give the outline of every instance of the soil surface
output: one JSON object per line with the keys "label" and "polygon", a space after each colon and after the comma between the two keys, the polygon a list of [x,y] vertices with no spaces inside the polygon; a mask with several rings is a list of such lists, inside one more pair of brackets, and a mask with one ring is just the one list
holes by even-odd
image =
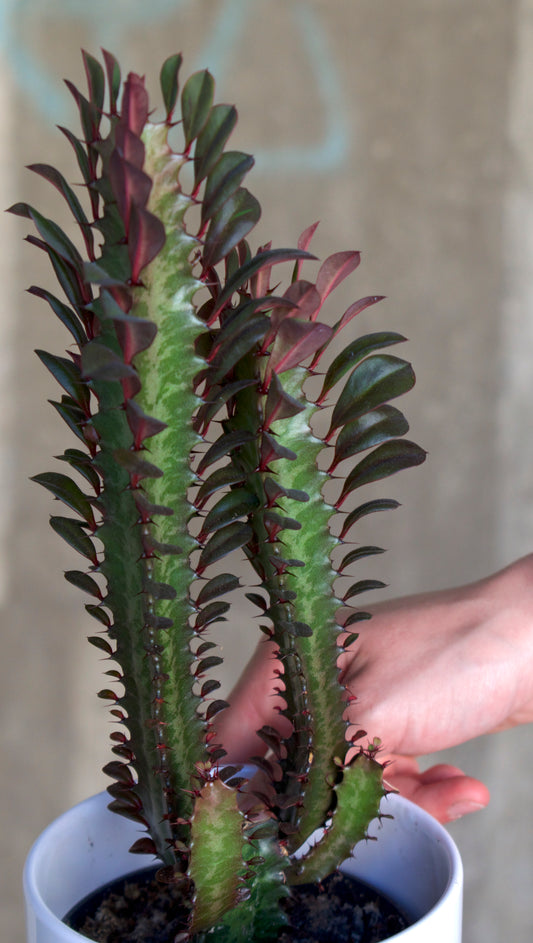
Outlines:
{"label": "soil surface", "polygon": [[[318,885],[305,885],[292,889],[291,897],[283,904],[290,923],[278,937],[277,943],[379,943],[408,927],[409,921],[387,899],[371,888],[337,871]],[[97,943],[172,943],[184,932],[188,911],[180,891],[175,885],[160,884],[154,877],[154,869],[149,869],[123,879],[96,892],[71,911],[64,919],[67,924]]]}

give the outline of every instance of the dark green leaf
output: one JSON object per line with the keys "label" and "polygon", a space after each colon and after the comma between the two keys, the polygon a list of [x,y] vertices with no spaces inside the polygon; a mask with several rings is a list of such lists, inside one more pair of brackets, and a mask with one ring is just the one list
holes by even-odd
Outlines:
{"label": "dark green leaf", "polygon": [[259,253],[252,258],[245,261],[232,275],[225,284],[223,289],[218,298],[208,323],[212,323],[224,306],[231,298],[234,292],[240,289],[255,275],[263,268],[287,261],[312,259],[316,258],[304,250],[294,249],[271,249]]}
{"label": "dark green leaf", "polygon": [[81,590],[101,600],[102,598],[102,592],[97,582],[85,572],[74,570],[76,571],[66,571],[64,575],[67,581]]}
{"label": "dark green leaf", "polygon": [[89,390],[82,380],[79,369],[75,366],[71,360],[53,355],[45,351],[40,350],[36,350],[36,354],[44,365],[52,374],[57,381],[73,401],[88,411],[89,403]]}
{"label": "dark green leaf", "polygon": [[172,600],[176,598],[177,593],[175,589],[168,584],[159,582],[148,581],[143,588],[143,592],[152,597],[159,600],[163,599],[168,600]]}
{"label": "dark green leaf", "polygon": [[209,721],[217,714],[221,711],[229,707],[229,703],[221,699],[219,699],[210,703],[207,709],[206,714],[206,720]]}
{"label": "dark green leaf", "polygon": [[209,476],[200,487],[194,503],[196,508],[201,509],[210,496],[220,489],[245,482],[245,476],[243,472],[235,468],[230,464],[222,468],[218,468],[213,472]]}
{"label": "dark green leaf", "polygon": [[373,410],[346,424],[340,431],[335,446],[335,458],[329,470],[331,473],[338,463],[358,453],[373,447],[384,441],[402,436],[409,430],[409,424],[401,412],[392,406],[386,404]]}
{"label": "dark green leaf", "polygon": [[340,496],[335,506],[339,507],[345,499],[354,489],[389,476],[405,468],[419,465],[425,461],[426,452],[417,445],[407,440],[393,440],[382,444],[358,463],[348,476],[346,480]]}
{"label": "dark green leaf", "polygon": [[[213,623],[215,621],[221,621],[223,616],[229,611],[230,605],[228,602],[216,600],[203,607],[198,613],[195,623],[195,628],[198,629]],[[199,649],[196,654],[200,654]]]}
{"label": "dark green leaf", "polygon": [[56,315],[72,335],[79,347],[83,346],[87,342],[87,337],[85,329],[76,312],[54,296],[48,291],[37,286],[32,286],[28,289],[28,293],[47,301]]}
{"label": "dark green leaf", "polygon": [[82,367],[84,379],[103,381],[117,381],[128,378],[137,378],[137,373],[134,367],[128,364],[112,350],[97,340],[92,340],[84,347],[82,353]]}
{"label": "dark green leaf", "polygon": [[276,619],[275,622],[277,628],[282,631],[290,635],[297,637],[311,637],[313,633],[311,627],[305,623],[298,621],[280,619]]}
{"label": "dark green leaf", "polygon": [[86,418],[85,412],[72,401],[64,396],[61,402],[49,401],[73,433],[77,436],[86,444],[86,439],[84,433]]}
{"label": "dark green leaf", "polygon": [[216,214],[240,186],[244,178],[255,162],[253,157],[244,153],[230,151],[222,155],[208,177],[202,201],[201,214],[201,221],[203,225]]}
{"label": "dark green leaf", "polygon": [[110,287],[127,284],[131,277],[131,267],[128,254],[128,247],[124,245],[105,247],[105,253],[97,262],[85,264],[83,268],[83,276],[86,281],[106,287]]}
{"label": "dark green leaf", "polygon": [[76,138],[74,134],[69,129],[60,126],[59,129],[71,144],[75,152],[78,164],[85,184],[89,185],[92,178],[89,161],[86,149],[82,141]]}
{"label": "dark green leaf", "polygon": [[142,457],[143,452],[136,452],[129,449],[121,448],[114,451],[113,456],[119,465],[125,469],[131,476],[139,479],[148,478],[159,478],[163,476],[163,472],[159,468]]}
{"label": "dark green leaf", "polygon": [[196,604],[200,607],[221,595],[231,592],[239,588],[240,584],[239,578],[232,574],[226,574],[218,574],[206,583],[202,588],[196,600]]}
{"label": "dark green leaf", "polygon": [[121,77],[120,67],[118,62],[114,56],[106,50],[102,50],[106,69],[109,91],[109,102],[111,114],[116,114],[117,99],[120,91]]}
{"label": "dark green leaf", "polygon": [[26,216],[33,221],[40,235],[48,247],[49,247],[78,271],[81,272],[83,263],[79,252],[72,242],[55,222],[43,216],[36,210],[26,204],[16,204],[9,210],[17,215]]}
{"label": "dark green leaf", "polygon": [[87,638],[87,641],[94,646],[108,655],[113,655],[113,649],[109,642],[104,638],[100,636],[92,636]]}
{"label": "dark green leaf", "polygon": [[202,543],[209,533],[215,532],[233,521],[246,516],[259,506],[259,500],[257,496],[243,488],[236,488],[223,496],[209,512],[203,522],[199,539]]}
{"label": "dark green leaf", "polygon": [[195,670],[194,675],[197,679],[199,677],[207,671],[223,663],[222,657],[213,655],[212,656],[208,656],[200,661],[196,669]]}
{"label": "dark green leaf", "polygon": [[401,395],[414,387],[415,377],[411,365],[407,362],[389,355],[375,355],[368,358],[357,365],[348,379],[334,408],[328,438],[340,426],[383,404],[389,400]]}
{"label": "dark green leaf", "polygon": [[239,448],[253,441],[255,437],[253,433],[246,430],[236,430],[221,435],[208,449],[202,457],[198,466],[197,473],[200,475],[212,464],[222,458],[229,455]]}
{"label": "dark green leaf", "polygon": [[363,558],[384,553],[384,549],[376,546],[361,546],[352,550],[343,558],[342,562],[337,571],[340,575],[347,567]]}
{"label": "dark green leaf", "polygon": [[391,332],[380,332],[371,334],[358,338],[344,349],[332,362],[327,371],[320,396],[317,402],[322,402],[329,390],[350,370],[375,350],[402,342],[407,339],[401,335]]}
{"label": "dark green leaf", "polygon": [[[372,617],[370,613],[362,611],[358,611],[350,614],[344,621],[343,626],[343,630],[362,621],[369,621]],[[345,645],[348,643],[348,639],[345,643]],[[351,635],[349,638],[352,639]]]}
{"label": "dark green leaf", "polygon": [[90,100],[95,104],[98,111],[101,112],[103,108],[105,91],[105,81],[104,72],[99,62],[92,56],[86,52],[82,51],[83,58],[88,84]]}
{"label": "dark green leaf", "polygon": [[50,518],[50,524],[55,532],[59,534],[69,545],[83,556],[89,559],[92,564],[96,566],[98,562],[95,548],[92,541],[83,528],[83,526],[79,521],[64,517],[54,516]]}
{"label": "dark green leaf", "polygon": [[212,107],[207,121],[203,129],[198,136],[195,148],[194,166],[195,174],[195,188],[210,173],[218,160],[229,137],[237,121],[237,112],[234,106],[219,104]]}
{"label": "dark green leaf", "polygon": [[176,104],[178,93],[178,75],[182,62],[182,54],[174,54],[165,60],[160,72],[160,84],[166,111],[166,121],[170,121]]}
{"label": "dark green leaf", "polygon": [[77,484],[68,477],[63,474],[52,472],[37,475],[32,478],[34,482],[38,483],[44,487],[65,504],[77,513],[92,527],[95,525],[93,510],[90,502],[80,489]]}
{"label": "dark green leaf", "polygon": [[214,80],[210,73],[206,70],[192,74],[186,83],[182,91],[181,102],[183,125],[186,146],[189,147],[202,130],[208,119],[212,105],[214,93]]}
{"label": "dark green leaf", "polygon": [[203,257],[203,263],[205,267],[213,267],[219,262],[246,236],[259,220],[261,213],[261,207],[256,198],[246,188],[241,188],[229,197],[221,208],[212,218],[207,232]]}
{"label": "dark green leaf", "polygon": [[205,568],[221,559],[233,551],[242,547],[253,537],[253,531],[247,524],[239,522],[235,522],[219,530],[212,534],[201,552],[198,568],[198,573],[201,575]]}
{"label": "dark green leaf", "polygon": [[340,539],[343,540],[352,526],[362,518],[371,513],[397,508],[401,506],[398,501],[391,499],[376,499],[367,502],[354,509],[347,514],[340,534]]}
{"label": "dark green leaf", "polygon": [[344,603],[356,595],[376,589],[381,589],[386,588],[386,584],[379,580],[365,579],[352,584],[348,590],[344,595],[342,599]]}
{"label": "dark green leaf", "polygon": [[89,604],[85,606],[86,611],[94,618],[107,628],[111,625],[111,619],[108,613],[98,605]]}
{"label": "dark green leaf", "polygon": [[88,219],[82,206],[76,195],[61,173],[50,165],[37,163],[37,164],[28,165],[28,169],[38,174],[55,186],[65,199],[76,221],[80,226],[88,252],[92,255],[93,249],[93,242],[92,233]]}

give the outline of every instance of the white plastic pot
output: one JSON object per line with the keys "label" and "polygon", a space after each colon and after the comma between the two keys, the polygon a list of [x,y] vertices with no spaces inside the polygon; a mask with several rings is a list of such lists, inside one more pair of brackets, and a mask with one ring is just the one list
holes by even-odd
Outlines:
{"label": "white plastic pot", "polygon": [[[435,820],[405,799],[392,796],[383,801],[382,812],[395,816],[372,829],[379,838],[377,842],[359,843],[355,857],[345,861],[343,869],[381,890],[416,921],[411,927],[390,938],[396,943],[461,943],[462,867],[457,849],[449,835]],[[152,856],[130,855],[127,849],[139,836],[139,827],[107,809],[108,795],[103,793],[82,802],[57,819],[40,836],[29,853],[24,873],[28,943],[87,943],[87,938],[67,927],[61,919],[76,903],[101,886],[153,862]]]}

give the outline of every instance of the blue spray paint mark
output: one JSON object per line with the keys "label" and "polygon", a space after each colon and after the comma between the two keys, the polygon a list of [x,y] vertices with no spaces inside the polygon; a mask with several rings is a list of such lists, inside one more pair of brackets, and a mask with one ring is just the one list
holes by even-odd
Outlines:
{"label": "blue spray paint mark", "polygon": [[[264,173],[322,173],[337,169],[347,160],[350,148],[350,134],[346,116],[347,110],[342,81],[320,19],[305,0],[287,0],[287,13],[294,19],[305,55],[309,59],[316,86],[308,91],[317,98],[317,125],[321,124],[324,130],[318,144],[303,146],[296,143],[256,151],[256,168]],[[57,123],[65,118],[65,95],[57,83],[35,59],[24,45],[24,18],[37,14],[35,0],[0,0],[0,41],[19,87],[34,101],[40,113]],[[119,49],[123,43],[125,22],[130,26],[138,26],[174,15],[179,9],[190,6],[191,0],[91,0],[89,7],[87,0],[61,0],[56,5],[63,20],[84,21],[92,25],[100,43],[105,32],[104,44]],[[209,20],[209,36],[196,58],[197,68],[208,66],[219,80],[231,70],[234,55],[244,31],[258,4],[268,0],[220,0],[218,14]],[[53,0],[43,0],[48,16],[53,12]]]}

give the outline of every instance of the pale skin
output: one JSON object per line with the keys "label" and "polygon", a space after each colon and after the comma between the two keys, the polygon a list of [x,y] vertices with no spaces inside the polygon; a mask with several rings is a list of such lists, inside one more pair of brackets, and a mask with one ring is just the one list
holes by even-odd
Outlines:
{"label": "pale skin", "polygon": [[[420,773],[416,757],[446,749],[482,735],[533,721],[533,553],[490,577],[463,587],[386,602],[372,609],[373,619],[359,625],[359,638],[339,659],[342,681],[354,697],[349,700],[346,715],[351,725],[365,730],[369,741],[378,736],[382,743],[380,759],[387,762],[386,779],[395,788],[445,823],[483,807],[490,801],[487,786],[453,766],[442,763]],[[274,673],[277,664],[271,642],[261,642],[230,699],[231,707],[218,716],[218,731],[231,759],[242,761],[265,750],[255,731],[264,724],[283,726],[288,722],[279,716],[280,697],[273,692],[279,682]]]}

